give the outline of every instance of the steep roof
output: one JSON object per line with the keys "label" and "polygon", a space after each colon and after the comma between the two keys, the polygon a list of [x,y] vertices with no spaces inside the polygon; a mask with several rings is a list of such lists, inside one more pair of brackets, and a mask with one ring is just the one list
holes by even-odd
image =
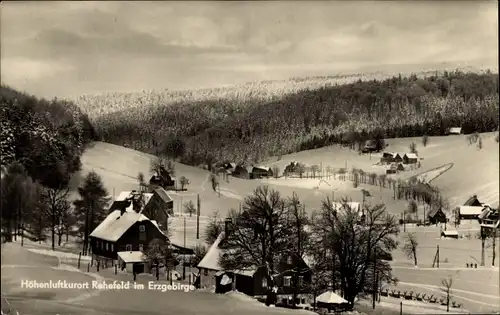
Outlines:
{"label": "steep roof", "polygon": [[165,189],[161,188],[163,187],[159,187],[154,190],[154,191],[163,201],[167,203],[173,201],[173,200],[168,194]]}
{"label": "steep roof", "polygon": [[125,251],[123,252],[117,252],[118,257],[120,258],[126,263],[142,262],[144,261],[145,255],[140,251],[131,251],[129,252]]}
{"label": "steep roof", "polygon": [[[104,240],[112,242],[116,242],[125,232],[137,222],[150,221],[147,217],[141,214],[129,209],[127,209],[122,215],[120,210],[115,210],[108,215],[94,230],[89,236],[97,238]],[[153,223],[153,224],[157,229],[159,227]],[[158,231],[163,234],[159,228]]]}
{"label": "steep roof", "polygon": [[215,241],[210,247],[207,252],[200,262],[197,267],[199,268],[203,268],[207,269],[220,271],[222,268],[219,263],[219,258],[221,253],[221,249],[219,247],[220,244],[225,237],[225,233],[221,232]]}
{"label": "steep roof", "polygon": [[433,217],[440,212],[444,214],[440,208],[434,208],[436,209],[432,209],[428,214],[428,217],[434,218]]}
{"label": "steep roof", "polygon": [[474,195],[470,197],[464,204],[464,206],[473,206],[475,204],[481,204],[481,203],[478,198],[477,195]]}
{"label": "steep roof", "polygon": [[418,159],[418,158],[417,154],[413,153],[407,153],[405,154],[407,158],[412,159]]}

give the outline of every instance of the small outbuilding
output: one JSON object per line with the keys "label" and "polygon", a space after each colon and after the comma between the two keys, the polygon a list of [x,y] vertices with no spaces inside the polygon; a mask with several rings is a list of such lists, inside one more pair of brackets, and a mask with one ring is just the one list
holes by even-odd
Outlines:
{"label": "small outbuilding", "polygon": [[403,163],[406,164],[416,164],[418,162],[418,158],[417,154],[413,153],[406,153],[403,157]]}
{"label": "small outbuilding", "polygon": [[444,230],[442,231],[441,232],[441,237],[444,238],[449,238],[458,239],[459,237],[458,231],[454,230]]}
{"label": "small outbuilding", "polygon": [[430,211],[427,217],[428,221],[432,224],[445,223],[447,222],[447,219],[445,213],[441,210],[443,209],[435,209]]}
{"label": "small outbuilding", "polygon": [[451,127],[450,129],[449,127],[448,134],[451,135],[460,135],[461,133],[461,129],[463,128],[459,127]]}

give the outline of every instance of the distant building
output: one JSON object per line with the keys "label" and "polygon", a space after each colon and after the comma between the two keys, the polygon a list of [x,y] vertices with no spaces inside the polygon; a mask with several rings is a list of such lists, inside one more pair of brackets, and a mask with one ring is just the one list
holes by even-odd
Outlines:
{"label": "distant building", "polygon": [[392,163],[391,166],[390,164],[386,170],[386,174],[395,174],[401,171],[404,171],[405,169],[402,163]]}
{"label": "distant building", "polygon": [[149,183],[150,185],[153,189],[157,187],[157,186],[161,187],[165,189],[175,189],[176,181],[175,177],[171,176],[171,174],[163,167],[160,168],[160,173],[157,172],[156,174],[151,177]]}
{"label": "distant building", "polygon": [[447,219],[445,213],[441,210],[443,209],[432,209],[428,214],[427,218],[429,223],[434,224],[442,223],[446,223],[447,221]]}
{"label": "distant building", "polygon": [[441,232],[441,237],[445,238],[449,238],[458,239],[459,236],[458,231],[454,230],[444,230],[442,231]]}
{"label": "distant building", "polygon": [[418,162],[418,158],[417,154],[413,153],[406,153],[403,157],[403,163],[406,164],[416,164]]}
{"label": "distant building", "polygon": [[393,152],[385,152],[382,154],[381,163],[389,164],[392,163],[399,163],[403,162],[403,159],[399,153]]}
{"label": "distant building", "polygon": [[267,166],[254,166],[252,169],[252,176],[254,179],[266,177],[271,177],[273,176],[273,172],[271,168]]}
{"label": "distant building", "polygon": [[459,209],[459,216],[460,220],[474,220],[478,219],[479,215],[483,212],[484,208],[483,206],[460,206]]}
{"label": "distant building", "polygon": [[237,165],[232,173],[233,177],[243,178],[244,179],[248,179],[250,178],[251,170],[251,168],[249,173],[248,168],[243,165]]}
{"label": "distant building", "polygon": [[369,153],[378,151],[377,150],[377,144],[375,140],[367,140],[365,143],[363,149],[362,147],[362,152],[365,153]]}
{"label": "distant building", "polygon": [[451,135],[460,135],[461,133],[462,128],[460,127],[452,127],[448,129],[448,134]]}

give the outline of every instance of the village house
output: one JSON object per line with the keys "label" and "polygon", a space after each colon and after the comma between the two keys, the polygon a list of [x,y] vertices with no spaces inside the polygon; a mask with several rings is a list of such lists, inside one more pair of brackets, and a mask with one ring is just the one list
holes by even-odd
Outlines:
{"label": "village house", "polygon": [[339,202],[332,202],[332,207],[338,212],[345,212],[350,209],[353,212],[358,214],[359,218],[359,223],[363,223],[365,219],[365,216],[363,207],[361,203],[357,202],[345,202],[347,203]]}
{"label": "village house", "polygon": [[[224,247],[224,242],[227,231],[227,224],[226,230],[220,234],[216,241],[214,242],[198,265],[200,272],[200,286],[203,288],[215,288],[215,293],[224,293],[233,290],[244,293],[250,296],[264,296],[268,293],[267,270],[265,266],[261,266],[242,270],[224,270],[219,263],[219,258],[223,255],[231,255]],[[299,283],[300,287],[298,291],[299,295],[308,293],[307,285],[311,280],[311,272],[304,259],[296,257],[290,254],[283,258],[275,270],[278,275],[274,277],[278,288],[277,295],[289,295],[293,293],[292,280],[293,270],[297,268],[307,270],[299,276]]]}
{"label": "village house", "polygon": [[399,163],[403,162],[403,159],[399,153],[393,152],[384,152],[382,155],[381,162],[382,164]]}
{"label": "village house", "polygon": [[288,176],[293,175],[297,175],[299,172],[300,163],[296,161],[292,161],[291,163],[286,166],[284,171],[283,173]]}
{"label": "village house", "polygon": [[273,176],[273,172],[271,168],[266,166],[254,166],[252,169],[252,178],[255,179],[266,177],[271,177]]}
{"label": "village house", "polygon": [[459,219],[462,220],[477,220],[479,216],[483,211],[485,207],[481,206],[460,206],[459,209]]}
{"label": "village house", "polygon": [[386,170],[386,174],[395,174],[401,171],[404,171],[405,169],[402,163],[391,163],[387,168]]}
{"label": "village house", "polygon": [[149,184],[152,189],[159,187],[170,190],[176,189],[176,178],[171,176],[171,175],[164,167],[160,167],[160,174],[157,173],[153,175],[150,179]]}
{"label": "village house", "polygon": [[430,224],[446,223],[447,221],[447,219],[445,213],[441,210],[443,209],[437,208],[439,209],[434,209],[429,212],[427,216],[427,219]]}
{"label": "village house", "polygon": [[460,127],[452,127],[448,129],[448,134],[451,135],[460,135],[461,133],[462,128]]}
{"label": "village house", "polygon": [[251,174],[252,169],[251,167],[247,167],[243,165],[237,165],[232,173],[232,176],[244,179],[249,179]]}
{"label": "village house", "polygon": [[459,235],[457,230],[442,230],[441,232],[441,236],[442,238],[457,239],[459,238]]}
{"label": "village house", "polygon": [[413,153],[406,153],[403,157],[403,163],[406,164],[416,164],[418,162],[418,158],[417,154]]}
{"label": "village house", "polygon": [[376,152],[377,150],[377,144],[375,140],[367,140],[365,143],[363,148],[362,149],[362,153],[367,153]]}
{"label": "village house", "polygon": [[151,220],[144,215],[137,212],[131,207],[119,209],[112,211],[90,235],[90,242],[92,253],[97,260],[107,261],[108,260],[117,260],[120,258],[125,265],[130,264],[139,267],[138,273],[144,271],[144,264],[138,261],[138,257],[142,257],[142,253],[153,239],[159,239],[166,242],[168,240],[166,235],[161,231],[156,222]]}
{"label": "village house", "polygon": [[498,229],[500,228],[500,213],[498,209],[494,209],[488,206],[483,211],[478,217],[479,222],[483,228]]}

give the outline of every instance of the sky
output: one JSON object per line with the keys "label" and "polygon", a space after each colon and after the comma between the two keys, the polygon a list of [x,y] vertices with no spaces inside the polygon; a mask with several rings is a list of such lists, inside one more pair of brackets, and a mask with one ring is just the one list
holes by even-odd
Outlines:
{"label": "sky", "polygon": [[159,2],[42,2],[4,1],[1,5],[1,83],[44,97],[60,97],[118,91],[127,92],[155,89],[188,89],[231,85],[252,81],[285,79],[291,77],[332,75],[373,71],[434,69],[444,65],[488,68],[498,71],[498,1],[338,1],[182,2],[169,1]]}

